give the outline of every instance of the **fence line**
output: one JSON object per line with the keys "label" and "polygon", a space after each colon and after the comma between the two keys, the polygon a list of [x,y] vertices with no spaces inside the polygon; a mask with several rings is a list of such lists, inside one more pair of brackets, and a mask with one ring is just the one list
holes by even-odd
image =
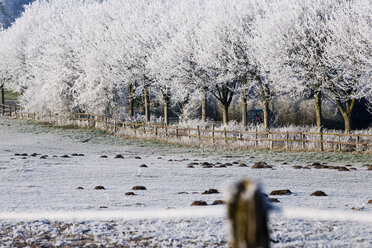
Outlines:
{"label": "fence line", "polygon": [[[217,129],[213,124],[210,129],[184,127],[172,126],[168,126],[156,124],[128,122],[108,117],[103,115],[82,113],[71,113],[67,119],[71,121],[77,121],[86,126],[104,129],[113,133],[124,134],[130,131],[136,136],[148,137],[171,142],[170,138],[174,138],[177,140],[187,138],[188,140],[197,139],[199,144],[226,145],[231,145],[236,144],[241,147],[246,147],[280,149],[289,150],[293,149],[312,150],[317,149],[321,151],[327,150],[334,151],[364,151],[371,150],[372,144],[372,135],[368,134],[354,134],[315,132],[274,132],[236,130]],[[66,118],[61,116],[53,115],[38,116],[35,114],[25,113],[21,107],[0,104],[0,110],[2,115],[6,115],[29,119],[42,120],[53,122],[53,119]]]}
{"label": "fence line", "polygon": [[[214,206],[212,207],[200,207],[173,209],[152,209],[130,210],[113,210],[109,211],[105,210],[95,211],[68,211],[46,212],[4,212],[0,213],[0,220],[21,220],[25,221],[44,220],[66,221],[71,220],[134,220],[157,219],[191,218],[224,217],[226,217],[226,208],[218,206]],[[287,208],[274,208],[271,215],[292,219],[304,219],[316,221],[348,221],[366,223],[372,223],[372,214],[370,213],[351,211],[329,210],[294,208]]]}

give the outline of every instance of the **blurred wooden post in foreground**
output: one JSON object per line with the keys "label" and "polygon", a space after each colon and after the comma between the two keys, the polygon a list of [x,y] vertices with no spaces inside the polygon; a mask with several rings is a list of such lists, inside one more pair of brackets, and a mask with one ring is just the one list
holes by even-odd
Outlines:
{"label": "blurred wooden post in foreground", "polygon": [[264,196],[256,184],[247,180],[243,180],[233,186],[232,195],[227,203],[228,211],[228,216],[231,227],[233,241],[232,248],[251,248],[262,247],[264,248],[269,247],[269,237],[267,225],[267,209],[264,205]]}

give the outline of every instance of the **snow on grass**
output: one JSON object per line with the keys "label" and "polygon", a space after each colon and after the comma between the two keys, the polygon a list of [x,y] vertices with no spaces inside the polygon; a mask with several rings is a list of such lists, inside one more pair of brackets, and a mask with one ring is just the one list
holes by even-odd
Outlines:
{"label": "snow on grass", "polygon": [[[101,211],[181,208],[189,208],[193,201],[202,200],[210,204],[214,201],[224,199],[222,194],[205,195],[200,193],[212,188],[221,192],[231,183],[243,178],[250,178],[261,183],[263,191],[268,194],[273,190],[282,189],[290,189],[294,194],[283,196],[275,196],[280,202],[275,204],[281,207],[325,209],[371,213],[372,207],[367,201],[372,198],[370,191],[372,187],[372,174],[363,165],[372,162],[371,155],[352,153],[305,153],[249,150],[227,151],[209,149],[199,149],[153,142],[120,139],[95,130],[54,128],[49,126],[4,118],[0,118],[0,212],[86,211],[97,210]],[[16,242],[24,242],[29,245],[34,242],[58,246],[73,244],[98,244],[119,247],[118,244],[134,247],[158,246],[162,247],[182,245],[186,247],[216,246],[229,247],[225,217],[212,217],[208,218],[187,218],[164,220],[68,221],[63,222],[53,221],[0,221],[0,247],[19,246]],[[274,246],[284,247],[303,246],[371,247],[372,242],[371,224],[349,222],[290,220],[273,214],[270,221],[271,236]],[[192,168],[185,168],[190,162],[208,162],[212,163],[243,162],[249,165],[259,161],[265,161],[275,169],[254,169],[247,167],[239,167],[235,164],[226,168],[203,168],[199,164]],[[325,169],[296,170],[291,167],[297,165],[305,166],[314,162],[328,163],[328,165],[343,166],[350,164],[358,170],[345,172]],[[316,190],[323,190],[328,197],[315,197],[309,195]],[[147,190],[139,191],[132,190],[132,186],[145,186]],[[116,154],[122,154],[125,159],[113,159]],[[104,186],[105,190],[94,190],[94,186]],[[125,192],[135,192],[135,196],[126,196]],[[28,156],[14,156],[26,152]],[[40,159],[41,155],[48,155],[47,159]],[[35,158],[29,155],[33,153],[39,153]],[[72,156],[73,152],[85,156]],[[147,164],[148,168],[139,168],[143,164]],[[106,159],[99,156],[108,155]],[[63,159],[62,155],[70,155]],[[83,191],[76,188],[83,187]]]}

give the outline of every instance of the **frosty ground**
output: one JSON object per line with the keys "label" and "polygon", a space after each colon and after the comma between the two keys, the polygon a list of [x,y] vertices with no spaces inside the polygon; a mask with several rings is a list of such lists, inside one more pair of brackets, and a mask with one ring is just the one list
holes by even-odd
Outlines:
{"label": "frosty ground", "polygon": [[[282,207],[329,209],[372,213],[372,205],[367,203],[371,198],[372,171],[367,171],[364,165],[372,162],[371,155],[330,153],[302,153],[270,151],[225,151],[177,146],[147,141],[127,140],[113,137],[96,130],[57,128],[30,122],[0,118],[0,212],[70,211],[89,210],[109,211],[114,210],[185,208],[196,209],[190,204],[196,200],[203,200],[210,204],[216,200],[223,200],[223,193],[207,195],[201,193],[212,188],[222,192],[227,185],[242,178],[250,178],[260,182],[265,193],[278,189],[290,189],[294,194],[276,197],[281,201],[273,204]],[[101,221],[20,221],[0,220],[0,247],[54,247],[97,247],[228,247],[228,230],[225,218],[220,217],[189,218]],[[288,220],[274,213],[269,220],[273,247],[372,247],[372,225],[367,223],[296,220]],[[190,162],[231,163],[236,161],[245,163],[250,166],[256,162],[263,161],[273,165],[274,169],[253,169],[249,167],[239,167],[235,164],[226,168],[202,168],[199,164],[192,168],[186,168]],[[320,162],[335,166],[350,164],[358,170],[344,172],[335,170],[317,169],[292,169],[293,165],[305,166],[314,162]],[[309,196],[316,190],[323,190],[329,196],[323,197]],[[132,187],[138,185],[147,187],[145,191],[133,191]],[[104,186],[106,190],[93,190],[98,185]],[[125,159],[113,159],[118,154],[122,154]],[[135,192],[135,196],[126,196],[125,192]],[[40,159],[41,155],[48,155],[47,159]],[[26,152],[27,156],[14,156]],[[28,156],[37,152],[37,157]],[[71,156],[75,153],[85,156]],[[146,163],[147,168],[139,167]],[[76,189],[83,186],[83,190]],[[100,156],[107,155],[106,159]]]}

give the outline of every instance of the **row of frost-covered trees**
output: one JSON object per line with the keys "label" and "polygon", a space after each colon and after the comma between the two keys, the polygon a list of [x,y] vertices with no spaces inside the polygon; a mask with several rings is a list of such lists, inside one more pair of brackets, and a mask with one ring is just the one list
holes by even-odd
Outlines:
{"label": "row of frost-covered trees", "polygon": [[294,98],[313,97],[318,129],[322,127],[322,98],[328,98],[336,103],[344,119],[346,133],[351,129],[351,118],[355,102],[363,98],[372,100],[372,4],[370,0],[207,0],[109,0],[101,1],[51,0],[47,1],[35,1],[11,27],[0,32],[0,81],[10,90],[21,92],[20,104],[31,112],[60,112],[83,111],[133,118],[134,110],[134,100],[141,97],[146,121],[150,121],[151,101],[160,101],[164,107],[164,122],[168,122],[168,109],[175,104],[181,106],[183,120],[201,108],[199,118],[206,120],[207,97],[214,97],[222,109],[223,122],[227,124],[229,106],[234,98],[241,100],[242,124],[246,125],[247,99],[256,98],[260,100],[264,114],[264,127],[269,127],[269,105],[274,95],[289,95]]}

